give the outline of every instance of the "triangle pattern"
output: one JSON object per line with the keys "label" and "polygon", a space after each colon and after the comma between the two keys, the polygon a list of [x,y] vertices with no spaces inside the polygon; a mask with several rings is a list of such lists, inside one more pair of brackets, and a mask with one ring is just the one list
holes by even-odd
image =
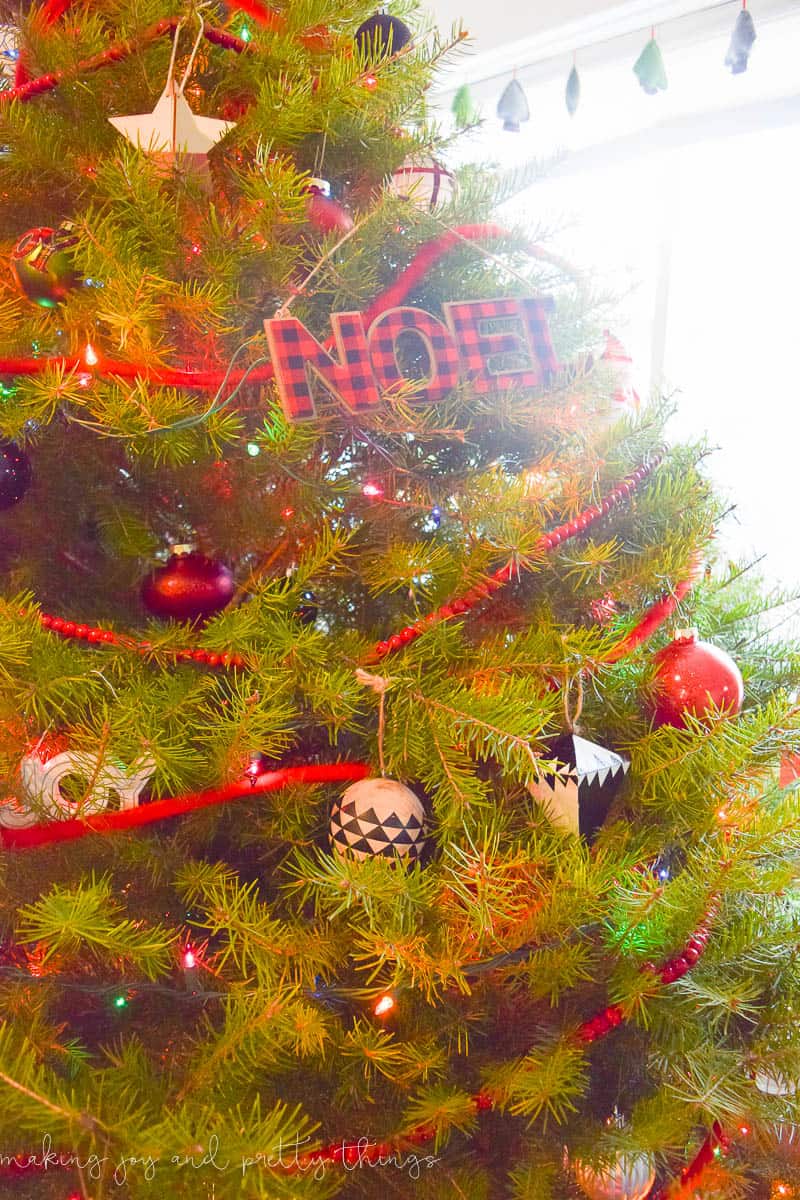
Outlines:
{"label": "triangle pattern", "polygon": [[382,779],[361,781],[347,789],[343,796],[332,805],[330,820],[330,838],[333,849],[359,859],[375,856],[416,860],[420,855],[426,840],[425,813],[421,803],[414,793],[395,781]]}

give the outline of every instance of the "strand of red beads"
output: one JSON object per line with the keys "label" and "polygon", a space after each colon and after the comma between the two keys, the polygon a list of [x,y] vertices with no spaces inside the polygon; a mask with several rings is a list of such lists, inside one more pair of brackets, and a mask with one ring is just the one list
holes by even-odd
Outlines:
{"label": "strand of red beads", "polygon": [[[379,642],[373,651],[372,661],[395,652],[419,637],[434,624],[466,613],[478,603],[488,598],[513,579],[514,567],[507,565],[497,570],[485,583],[479,584],[462,596],[454,599],[386,641]],[[639,485],[653,472],[663,459],[664,451],[658,451],[652,458],[627,477],[602,499],[600,504],[588,507],[573,520],[565,523],[542,535],[537,544],[537,550],[548,551],[583,532],[630,497]],[[154,644],[145,640],[139,641],[124,634],[43,613],[38,616],[43,627],[65,638],[72,638],[92,644],[116,645],[145,656],[154,652]],[[200,648],[174,650],[164,650],[178,662],[195,662],[211,668],[246,668],[250,665],[244,656],[228,652],[215,652]],[[660,600],[652,607],[660,612],[666,601]],[[677,602],[673,596],[668,607],[671,612]]]}
{"label": "strand of red beads", "polygon": [[[387,639],[377,643],[372,652],[371,661],[379,660],[398,651],[420,637],[436,624],[465,614],[478,604],[484,602],[513,579],[519,568],[509,563],[495,571],[491,576],[462,595],[448,601],[433,612],[418,620]],[[624,479],[596,505],[590,505],[571,521],[563,523],[539,537],[534,550],[545,553],[583,533],[599,520],[610,514],[612,510],[627,501],[644,480],[663,462],[665,451],[660,449],[652,457]]]}
{"label": "strand of red beads", "polygon": [[[664,985],[671,984],[684,976],[697,962],[706,948],[712,925],[718,911],[718,902],[713,898],[701,923],[680,953],[659,966],[654,964],[646,964],[642,971],[656,974]],[[575,1035],[578,1040],[589,1043],[600,1039],[624,1022],[624,1012],[620,1005],[614,1004],[581,1024],[576,1031]]]}
{"label": "strand of red beads", "polygon": [[[40,613],[39,618],[40,624],[45,628],[65,638],[81,640],[94,645],[114,645],[144,655],[153,653],[156,649],[151,642],[144,640],[139,641],[124,634],[120,634],[113,631],[76,622],[46,613]],[[176,662],[195,662],[211,668],[248,668],[249,664],[247,659],[241,655],[228,652],[215,652],[200,648],[187,648],[175,650],[166,649],[162,651],[174,658]]]}
{"label": "strand of red beads", "polygon": [[[433,1126],[421,1125],[381,1142],[373,1142],[364,1137],[356,1141],[343,1140],[301,1155],[286,1168],[304,1173],[314,1166],[343,1164],[353,1168],[362,1163],[373,1165],[390,1158],[403,1144],[422,1145],[433,1140],[437,1131]],[[712,897],[703,919],[680,953],[660,965],[646,964],[642,970],[657,975],[664,986],[675,982],[690,971],[705,950],[718,909],[718,899]],[[582,1043],[592,1043],[606,1036],[626,1021],[621,1005],[611,1005],[582,1023],[573,1036]],[[693,1160],[681,1173],[681,1183],[689,1182],[706,1164],[715,1146],[728,1144],[723,1131],[715,1127]],[[477,1113],[494,1109],[495,1101],[489,1093],[479,1092],[470,1098]]]}

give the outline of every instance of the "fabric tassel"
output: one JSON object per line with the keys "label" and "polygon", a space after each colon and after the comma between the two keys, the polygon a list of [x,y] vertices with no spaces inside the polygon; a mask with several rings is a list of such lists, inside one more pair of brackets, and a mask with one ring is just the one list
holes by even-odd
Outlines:
{"label": "fabric tassel", "polygon": [[666,72],[660,49],[654,37],[651,37],[639,56],[633,68],[645,93],[649,95],[654,95],[667,89],[668,84]]}
{"label": "fabric tassel", "polygon": [[573,65],[567,81],[565,97],[567,111],[571,117],[575,115],[579,104],[581,89],[580,78],[575,65]]}
{"label": "fabric tassel", "polygon": [[503,127],[505,131],[519,132],[521,123],[529,120],[530,114],[527,98],[520,84],[516,79],[512,79],[503,91],[497,106],[497,116],[503,120]]}
{"label": "fabric tassel", "polygon": [[727,53],[724,62],[734,75],[742,73],[746,71],[751,50],[757,35],[751,13],[744,7],[739,13],[735,23]]}

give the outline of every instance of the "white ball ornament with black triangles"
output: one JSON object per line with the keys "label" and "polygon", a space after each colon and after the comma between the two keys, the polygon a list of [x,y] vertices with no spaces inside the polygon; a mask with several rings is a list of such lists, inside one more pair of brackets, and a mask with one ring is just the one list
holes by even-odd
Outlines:
{"label": "white ball ornament with black triangles", "polygon": [[350,785],[333,805],[330,820],[330,838],[333,849],[338,853],[362,860],[372,857],[401,857],[413,862],[420,857],[426,841],[425,814],[422,802],[407,786],[395,780],[384,778],[368,778]]}
{"label": "white ball ornament with black triangles", "polygon": [[630,767],[630,761],[606,748],[582,738],[573,732],[564,734],[548,742],[542,755],[543,763],[540,775],[529,787],[530,792],[543,808],[553,825],[563,830],[591,838],[602,825]]}

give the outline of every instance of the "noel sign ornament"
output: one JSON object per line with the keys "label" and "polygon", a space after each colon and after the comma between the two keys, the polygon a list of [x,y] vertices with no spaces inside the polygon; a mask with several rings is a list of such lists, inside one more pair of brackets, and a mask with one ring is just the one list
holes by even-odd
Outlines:
{"label": "noel sign ornament", "polygon": [[[0,806],[0,827],[22,828],[36,824],[43,818],[61,819],[101,812],[112,806],[112,800],[119,799],[113,806],[123,810],[137,807],[143,790],[155,771],[155,761],[145,757],[128,769],[88,752],[64,751],[43,762],[37,753],[29,754],[22,761],[19,775],[22,798],[15,803],[7,803]],[[87,795],[78,812],[75,804],[62,792],[61,783],[69,776],[76,776],[86,781]]]}
{"label": "noel sign ornament", "polygon": [[[298,319],[284,314],[264,321],[277,390],[287,419],[290,423],[314,418],[319,398],[330,397],[352,415],[363,415],[380,408],[386,396],[399,395],[411,403],[428,404],[444,400],[462,382],[468,382],[475,393],[483,394],[544,386],[559,368],[547,320],[554,306],[551,296],[452,302],[443,305],[444,319],[408,305],[383,310],[367,327],[364,314],[354,311],[331,314],[332,338],[323,345]],[[400,346],[416,342],[428,364],[422,378],[404,375]]]}

